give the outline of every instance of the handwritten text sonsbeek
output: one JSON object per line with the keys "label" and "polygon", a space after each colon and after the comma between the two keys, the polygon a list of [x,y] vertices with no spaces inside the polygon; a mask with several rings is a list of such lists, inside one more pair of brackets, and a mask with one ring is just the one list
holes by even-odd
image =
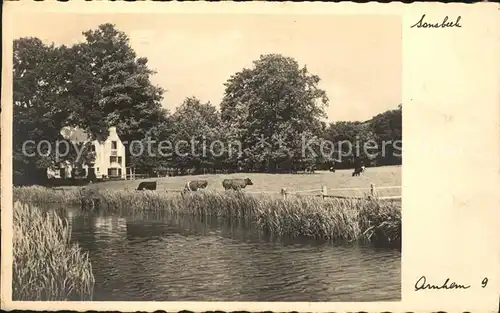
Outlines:
{"label": "handwritten text sonsbeek", "polygon": [[460,28],[462,27],[460,24],[461,16],[458,16],[454,22],[448,20],[448,16],[445,16],[442,22],[432,23],[431,23],[424,21],[425,15],[426,14],[423,14],[420,20],[409,28],[413,28],[415,27],[420,28],[451,28],[456,27]]}

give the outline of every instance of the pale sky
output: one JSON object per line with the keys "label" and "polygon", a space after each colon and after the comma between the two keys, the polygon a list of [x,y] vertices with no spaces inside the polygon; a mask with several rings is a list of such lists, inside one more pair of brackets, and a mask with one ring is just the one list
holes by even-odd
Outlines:
{"label": "pale sky", "polygon": [[94,14],[90,15],[48,13],[34,14],[24,14],[14,21],[14,38],[30,36],[38,37],[46,43],[67,44],[83,41],[82,31],[96,28],[100,24],[110,22],[129,35],[131,45],[139,57],[148,57],[150,67],[158,72],[151,81],[167,90],[162,104],[172,112],[186,97],[195,96],[204,102],[209,101],[218,107],[225,89],[223,85],[231,75],[252,64],[262,54],[277,53],[296,59],[301,67],[306,64],[309,71],[321,78],[320,87],[326,91],[330,101],[327,111],[329,121],[350,120],[366,120],[383,111],[396,108],[401,101],[402,45],[401,19],[397,16],[323,15],[222,15],[180,14],[173,15],[159,14]]}

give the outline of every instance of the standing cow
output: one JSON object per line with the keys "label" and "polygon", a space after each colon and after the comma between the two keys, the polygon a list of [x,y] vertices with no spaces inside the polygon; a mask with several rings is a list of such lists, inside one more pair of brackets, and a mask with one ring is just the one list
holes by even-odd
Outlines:
{"label": "standing cow", "polygon": [[359,176],[360,174],[361,173],[365,171],[365,166],[359,166],[361,167],[357,167],[355,168],[353,174],[352,172],[352,176]]}
{"label": "standing cow", "polygon": [[155,181],[151,181],[147,182],[141,182],[138,187],[137,190],[156,190],[157,188],[157,182]]}
{"label": "standing cow", "polygon": [[194,181],[189,181],[185,186],[184,191],[196,191],[200,189],[205,189],[208,185],[208,181],[204,180],[192,180]]}
{"label": "standing cow", "polygon": [[222,184],[225,190],[231,190],[229,189],[235,190],[239,190],[246,187],[248,185],[253,185],[253,182],[248,178],[244,178],[246,179],[227,179],[223,180]]}

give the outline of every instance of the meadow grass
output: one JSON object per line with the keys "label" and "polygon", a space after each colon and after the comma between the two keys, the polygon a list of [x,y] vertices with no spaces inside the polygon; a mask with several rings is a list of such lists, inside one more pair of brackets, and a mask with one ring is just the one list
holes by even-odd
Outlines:
{"label": "meadow grass", "polygon": [[12,278],[13,300],[20,301],[53,301],[76,300],[92,300],[94,281],[91,265],[87,254],[82,252],[77,244],[71,242],[71,230],[65,221],[60,218],[54,211],[44,212],[33,206],[21,204],[17,201],[14,205],[13,216],[13,269]]}
{"label": "meadow grass", "polygon": [[186,214],[198,216],[214,216],[231,221],[246,220],[255,224],[258,229],[271,236],[300,237],[319,239],[347,241],[368,241],[378,245],[389,246],[401,246],[401,209],[399,204],[393,202],[380,200],[337,199],[308,196],[289,196],[285,200],[279,195],[265,195],[245,194],[244,192],[209,190],[187,193],[170,193],[153,191],[117,190],[95,190],[87,189],[82,192],[75,192],[64,198],[57,194],[51,199],[51,193],[58,193],[49,189],[43,192],[38,189],[35,190],[36,197],[31,197],[26,194],[28,189],[24,189],[21,193],[14,192],[14,198],[22,201],[21,195],[26,199],[34,199],[49,200],[44,203],[54,203],[54,200],[61,199],[73,203],[80,197],[98,199],[97,206],[90,208],[83,205],[82,209],[99,210],[122,215],[133,215],[137,212],[152,211],[159,211],[177,214]]}
{"label": "meadow grass", "polygon": [[[167,177],[153,177],[145,179],[112,181],[96,183],[87,186],[89,188],[103,190],[123,190],[127,189],[132,190],[136,189],[141,182],[148,181],[157,181],[157,191],[164,192],[171,189],[183,189],[186,183],[191,180],[207,180],[208,184],[207,189],[223,191],[222,181],[225,179],[242,178],[250,178],[255,185],[245,187],[245,191],[252,192],[270,192],[279,193],[282,188],[286,188],[290,191],[295,191],[315,189],[321,189],[321,186],[326,186],[329,194],[341,196],[363,196],[369,189],[372,182],[376,187],[389,186],[401,186],[402,182],[401,167],[399,166],[368,167],[365,172],[360,176],[352,177],[352,169],[348,170],[338,170],[334,173],[326,171],[319,171],[314,174],[278,174],[256,173],[214,174]],[[379,196],[396,196],[401,195],[401,189],[381,189],[377,191]],[[340,188],[367,188],[364,190],[334,190]]]}

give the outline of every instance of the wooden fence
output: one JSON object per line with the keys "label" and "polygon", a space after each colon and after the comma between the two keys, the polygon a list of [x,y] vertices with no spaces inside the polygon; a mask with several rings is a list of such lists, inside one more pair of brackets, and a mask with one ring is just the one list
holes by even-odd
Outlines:
{"label": "wooden fence", "polygon": [[[401,195],[397,196],[378,196],[377,190],[397,189],[401,189],[401,186],[382,186],[376,187],[376,185],[372,183],[369,188],[340,188],[328,189],[327,186],[323,186],[319,189],[299,190],[290,190],[282,187],[280,191],[263,191],[241,190],[247,194],[257,194],[280,195],[286,200],[289,195],[302,196],[308,196],[321,197],[324,199],[328,198],[349,199],[367,199],[390,200],[400,200],[402,199]],[[348,196],[331,194],[328,192],[334,192],[337,191],[366,191],[365,196]],[[184,189],[163,189],[167,192],[172,193],[180,193],[184,191]],[[68,188],[60,187],[52,187],[53,190],[65,191]],[[128,187],[124,190],[130,190]]]}
{"label": "wooden fence", "polygon": [[[328,198],[351,199],[360,199],[375,198],[381,200],[397,200],[401,199],[401,196],[385,196],[379,197],[377,194],[377,190],[384,189],[401,189],[401,186],[386,186],[376,187],[375,184],[371,184],[369,188],[340,188],[328,189],[327,186],[322,186],[321,189],[301,190],[290,191],[286,188],[281,188],[281,194],[285,200],[288,195],[299,195],[303,194],[311,196],[319,196],[323,198]],[[364,191],[362,190],[369,191],[368,195],[364,197],[354,196],[346,196],[334,195],[327,193],[330,191]]]}
{"label": "wooden fence", "polygon": [[[244,190],[244,193],[249,194],[268,194],[272,195],[281,194],[285,200],[289,195],[310,196],[322,197],[323,199],[327,198],[350,199],[365,199],[369,198],[383,200],[399,200],[403,197],[399,196],[378,196],[377,190],[394,189],[401,189],[401,186],[384,186],[376,187],[375,184],[371,184],[369,188],[340,188],[328,189],[327,186],[322,186],[321,189],[297,190],[289,190],[286,188],[281,188],[280,192],[272,191],[258,191]],[[345,196],[329,194],[329,190],[330,192],[341,191],[367,191],[367,196]],[[182,189],[166,189],[165,192],[182,192]]]}

